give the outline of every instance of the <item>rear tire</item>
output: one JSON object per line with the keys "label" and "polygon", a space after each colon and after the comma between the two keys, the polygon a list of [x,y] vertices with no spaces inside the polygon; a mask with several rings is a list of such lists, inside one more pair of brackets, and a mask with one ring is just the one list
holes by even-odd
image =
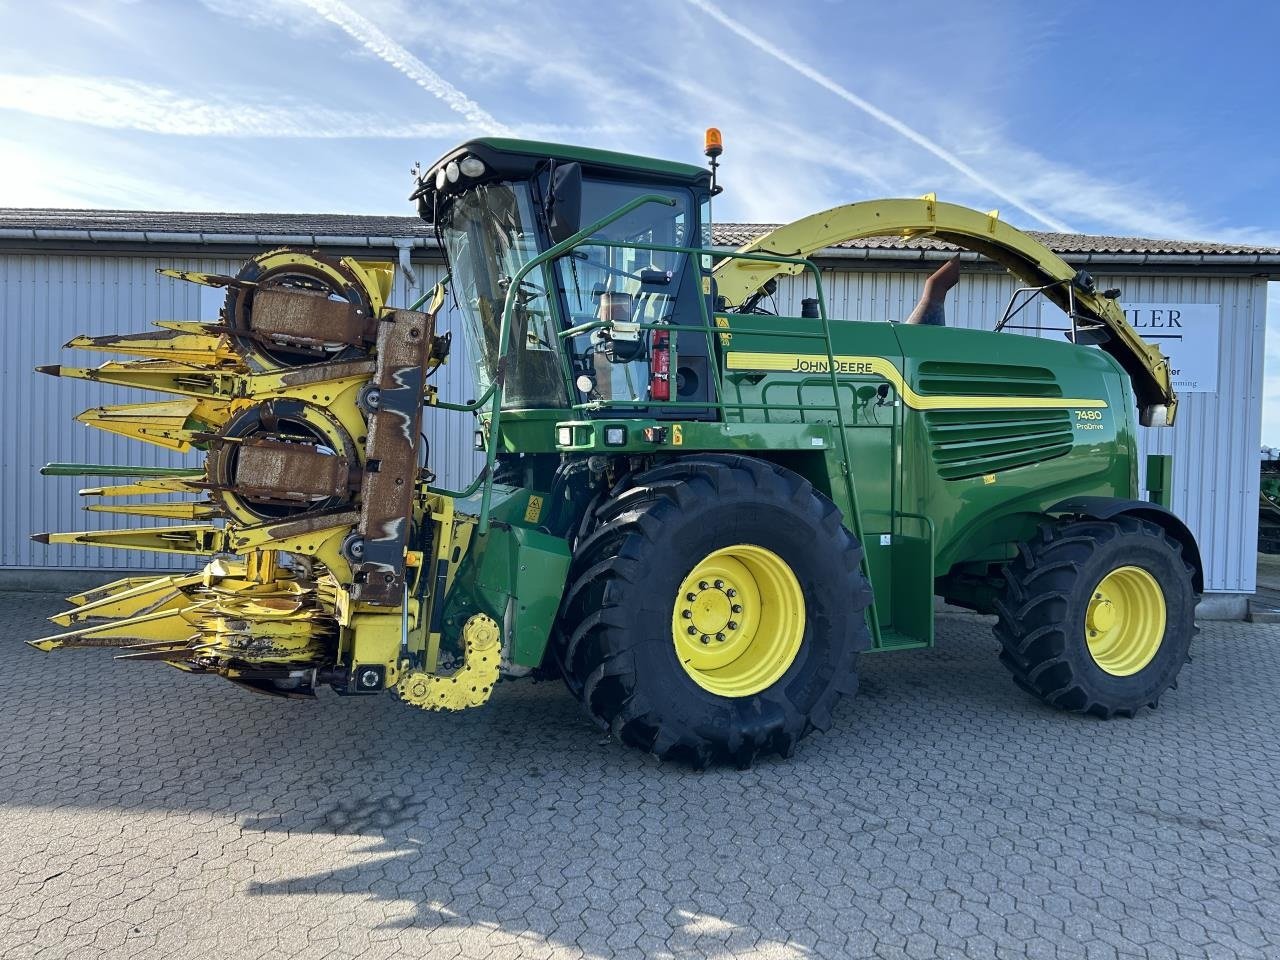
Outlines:
{"label": "rear tire", "polygon": [[1175,684],[1194,634],[1195,593],[1192,569],[1183,558],[1180,545],[1154,523],[1122,515],[1111,521],[1082,520],[1043,525],[1035,539],[1019,546],[1018,557],[1004,567],[1005,589],[996,606],[995,636],[1001,645],[1000,658],[1018,685],[1046,703],[1065,710],[1109,719],[1114,716],[1132,717],[1142,706],[1157,707],[1160,696]]}
{"label": "rear tire", "polygon": [[864,614],[872,595],[860,568],[861,545],[842,525],[839,509],[801,477],[767,462],[745,457],[701,456],[674,461],[636,476],[631,484],[595,507],[586,533],[577,545],[560,618],[559,660],[567,684],[597,723],[628,745],[700,768],[724,761],[746,766],[763,753],[791,754],[798,740],[812,730],[828,728],[838,697],[856,690],[856,654],[871,644]]}

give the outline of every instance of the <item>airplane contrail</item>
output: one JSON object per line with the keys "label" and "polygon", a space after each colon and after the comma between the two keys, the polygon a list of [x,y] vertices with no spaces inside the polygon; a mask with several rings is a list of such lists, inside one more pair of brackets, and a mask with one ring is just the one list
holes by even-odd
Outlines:
{"label": "airplane contrail", "polygon": [[368,50],[390,65],[486,132],[510,134],[512,130],[405,48],[396,42],[380,28],[341,0],[301,0],[311,9],[346,32]]}
{"label": "airplane contrail", "polygon": [[717,21],[723,26],[763,52],[776,59],[927,151],[995,196],[1008,203],[1057,232],[1071,233],[1075,231],[1069,226],[995,183],[952,153],[905,123],[849,90],[834,80],[794,57],[739,22],[730,17],[709,0],[686,0],[692,5]]}

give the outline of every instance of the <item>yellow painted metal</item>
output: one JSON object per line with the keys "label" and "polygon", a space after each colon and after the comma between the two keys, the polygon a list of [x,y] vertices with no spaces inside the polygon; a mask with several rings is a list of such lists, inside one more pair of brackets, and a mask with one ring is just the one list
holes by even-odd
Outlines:
{"label": "yellow painted metal", "polygon": [[499,675],[500,661],[500,629],[493,619],[483,614],[474,614],[463,625],[464,665],[449,677],[418,671],[408,672],[400,679],[396,688],[397,695],[405,702],[429,710],[453,711],[481,705],[488,701]]}
{"label": "yellow painted metal", "polygon": [[366,286],[370,293],[377,294],[374,298],[375,309],[382,309],[390,299],[394,285],[395,271],[396,267],[392,264],[384,261],[355,261],[364,277]]}
{"label": "yellow painted metal", "polygon": [[98,513],[109,513],[183,520],[201,520],[210,519],[220,516],[223,512],[219,505],[211,501],[167,501],[138,504],[93,504],[85,506],[86,511]]}
{"label": "yellow painted metal", "polygon": [[792,665],[802,645],[806,620],[805,599],[798,580],[788,564],[774,552],[756,545],[738,544],[713,551],[695,565],[682,582],[674,600],[671,627],[677,658],[690,678],[705,690],[726,697],[752,696],[776,683]]}
{"label": "yellow painted metal", "polygon": [[[169,268],[156,269],[158,275],[206,286],[217,287],[227,286],[229,278],[224,275],[212,274],[195,271],[185,271]],[[251,283],[242,282],[245,286],[256,286]]]}
{"label": "yellow painted metal", "polygon": [[1130,676],[1140,671],[1154,659],[1163,641],[1167,616],[1164,593],[1155,578],[1142,567],[1127,565],[1116,568],[1101,579],[1090,598],[1085,617],[1086,638],[1090,655],[1101,669],[1114,676]]}
{"label": "yellow painted metal", "polygon": [[189,477],[144,478],[127,484],[80,488],[79,495],[83,497],[110,497],[155,495],[161,493],[192,493],[202,490],[199,480],[194,481]]}
{"label": "yellow painted metal", "polygon": [[53,623],[68,627],[93,621],[132,617],[186,606],[190,601],[184,591],[201,583],[202,574],[191,574],[184,576],[164,576],[152,578],[129,578],[108,586],[118,588],[105,593],[100,590],[67,599],[74,604],[80,598],[86,598],[72,609],[49,618]]}
{"label": "yellow painted metal", "polygon": [[364,612],[356,612],[350,617],[352,664],[363,666],[378,664],[385,667],[385,683],[388,688],[393,688],[399,678],[401,668],[400,655],[403,632],[408,625],[404,618],[413,619],[409,609],[383,610],[376,612],[371,609]]}
{"label": "yellow painted metal", "polygon": [[88,409],[75,417],[78,422],[115,434],[144,441],[160,447],[182,453],[190,452],[195,433],[214,431],[226,421],[237,406],[231,402],[209,400],[192,397],[178,400],[105,406]]}
{"label": "yellow painted metal", "polygon": [[[417,644],[423,648],[422,664],[426,672],[432,672],[436,669],[442,635],[440,630],[428,630],[435,604],[442,603],[452,583],[453,577],[469,545],[471,525],[457,520],[453,498],[433,494],[428,497],[426,511],[433,526],[434,562],[424,557],[424,564],[417,572],[418,578],[427,577],[424,610],[416,625],[416,631],[422,635]],[[445,564],[446,580],[442,590],[436,581],[435,574],[441,564]]]}
{"label": "yellow painted metal", "polygon": [[194,636],[197,631],[196,620],[204,605],[189,604],[178,608],[161,610],[136,616],[90,624],[55,636],[28,641],[28,645],[46,652],[67,647],[97,647],[106,646],[119,647],[141,642],[178,642]]}
{"label": "yellow painted metal", "polygon": [[[434,667],[441,636],[428,633],[430,605],[442,602],[472,529],[468,519],[455,516],[451,498],[422,493],[414,505],[414,525],[433,524],[432,555],[413,554],[413,594],[399,610],[364,608],[351,601],[352,568],[341,547],[360,521],[358,499],[340,511],[312,512],[265,522],[234,498],[234,490],[219,489],[217,503],[200,499],[89,505],[91,511],[189,519],[227,518],[226,525],[203,524],[39,535],[41,541],[156,551],[184,555],[215,555],[198,574],[126,579],[72,598],[77,607],[53,619],[71,631],[42,641],[41,647],[126,645],[125,658],[160,661],[189,672],[212,672],[263,689],[283,677],[305,680],[310,669],[342,662],[385,664],[387,685],[395,688],[411,661]],[[182,453],[195,448],[245,410],[272,401],[302,401],[288,406],[290,421],[304,420],[321,445],[351,457],[353,472],[361,470],[370,420],[356,399],[377,371],[374,357],[288,367],[222,324],[161,320],[158,333],[75,338],[68,347],[140,358],[108,361],[96,367],[52,366],[40,370],[58,376],[144,389],[175,398],[95,408],[80,415],[81,423]],[[392,293],[395,265],[342,259],[341,265],[300,251],[276,250],[254,259],[261,272],[305,266],[299,273],[330,278],[343,291],[355,282],[376,317],[384,313]],[[442,706],[454,709],[485,700],[496,678],[500,656],[497,626],[486,618],[465,629],[465,666],[452,677],[436,678],[448,691]],[[84,496],[110,497],[203,492],[212,480],[207,476],[143,477],[81,490]],[[216,275],[161,271],[166,275],[214,286],[255,285]],[[443,306],[443,286],[436,290],[432,311]]]}
{"label": "yellow painted metal", "polygon": [[[740,252],[763,252],[802,258],[842,242],[879,236],[931,237],[990,257],[1030,286],[1058,285],[1045,291],[1045,296],[1065,309],[1068,284],[1078,272],[1036,239],[999,220],[997,211],[983,213],[958,205],[939,202],[931,194],[922,198],[867,201],[833,208],[780,227],[740,248]],[[1076,312],[1106,327],[1116,342],[1107,346],[1129,373],[1141,406],[1167,406],[1166,423],[1174,423],[1177,399],[1172,386],[1169,362],[1155,345],[1145,342],[1128,322],[1120,305],[1095,290],[1073,289]],[[727,258],[714,266],[717,291],[729,305],[739,305],[774,276],[800,274],[803,266]]]}
{"label": "yellow painted metal", "polygon": [[67,602],[75,606],[82,606],[94,603],[152,583],[155,577],[125,577],[94,588],[66,597]]}
{"label": "yellow painted metal", "polygon": [[39,541],[50,544],[70,544],[127,549],[139,549],[165,553],[205,555],[229,550],[226,529],[211,525],[182,525],[128,529],[52,533],[38,535]]}
{"label": "yellow painted metal", "polygon": [[316,559],[341,583],[350,585],[352,577],[350,562],[341,554],[341,543],[358,521],[358,513],[326,514],[327,525],[317,529],[298,530],[297,525],[287,522],[261,524],[254,527],[228,528],[228,552],[247,554],[257,551],[277,550]]}
{"label": "yellow painted metal", "polygon": [[[394,283],[395,265],[382,261],[359,261],[344,256],[340,261],[360,278],[375,312],[381,310],[389,300]],[[324,263],[299,250],[280,248],[255,258],[264,271],[292,265],[302,265],[322,273],[337,282],[340,288],[346,285],[347,279],[333,271]],[[156,271],[159,275],[207,286],[220,287],[231,285],[254,287],[255,283],[216,274],[165,268]]]}
{"label": "yellow painted metal", "polygon": [[[1107,408],[1107,400],[1098,398],[1057,398],[1006,396],[922,395],[914,390],[891,361],[884,357],[839,355],[835,357],[839,373],[868,374],[884,378],[892,384],[908,407],[920,410],[978,409],[983,410]],[[828,372],[828,358],[817,354],[784,354],[740,352],[726,354],[726,368],[731,370]]]}
{"label": "yellow painted metal", "polygon": [[175,330],[170,328],[156,333],[113,335],[94,337],[80,335],[65,344],[65,348],[114,353],[151,359],[206,366],[214,365],[245,369],[243,362],[226,333],[214,334],[203,330],[196,332]]}

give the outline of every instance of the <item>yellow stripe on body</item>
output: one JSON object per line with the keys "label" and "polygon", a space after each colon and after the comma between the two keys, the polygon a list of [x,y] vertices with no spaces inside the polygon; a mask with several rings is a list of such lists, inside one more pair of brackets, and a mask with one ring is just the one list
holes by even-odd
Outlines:
{"label": "yellow stripe on body", "polygon": [[[1109,405],[1104,399],[948,395],[925,396],[917,393],[908,385],[895,365],[884,357],[836,355],[837,373],[847,375],[873,375],[888,380],[903,398],[906,405],[916,410],[969,409],[997,410],[1006,409],[1044,409],[1105,408]],[[726,354],[726,367],[731,370],[771,371],[826,374],[829,370],[827,357],[817,354],[758,353],[737,351]]]}

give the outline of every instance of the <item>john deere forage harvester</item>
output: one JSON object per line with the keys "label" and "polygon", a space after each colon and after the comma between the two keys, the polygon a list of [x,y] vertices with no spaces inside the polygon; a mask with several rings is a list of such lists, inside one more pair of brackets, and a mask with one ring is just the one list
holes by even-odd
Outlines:
{"label": "john deere forage harvester", "polygon": [[[626,744],[698,765],[792,751],[801,736],[829,725],[837,698],[854,691],[860,652],[931,646],[934,596],[997,616],[1001,658],[1021,688],[1062,709],[1111,718],[1157,704],[1187,658],[1202,570],[1194,538],[1167,507],[1164,482],[1139,500],[1136,430],[1171,423],[1176,407],[1166,360],[1128,326],[1114,297],[1031,238],[989,215],[926,198],[849,204],[785,226],[737,252],[708,246],[718,136],[708,144],[713,169],[580,148],[502,139],[468,141],[418,177],[413,199],[439,235],[452,275],[423,311],[389,307],[392,266],[282,249],[255,256],[234,276],[170,273],[176,279],[227,288],[216,322],[160,322],[158,331],[73,340],[68,347],[130,357],[93,367],[47,366],[44,373],[139,388],[168,398],[85,411],[81,422],[179,452],[199,451],[204,463],[184,471],[57,464],[48,469],[116,479],[82,491],[97,508],[177,521],[134,529],[40,535],[42,540],[212,557],[200,573],[123,580],[77,596],[41,649],[98,645],[281,696],[389,691],[413,706],[452,710],[486,703],[501,675],[559,672],[591,716]],[[907,324],[830,320],[812,252],[843,240],[877,236],[929,236],[998,261],[1024,283],[994,333],[946,328],[940,314],[959,265],[941,269]],[[463,491],[436,486],[421,418],[426,406],[474,414],[487,468]],[[464,406],[443,403],[429,381],[451,346],[435,321],[448,296],[456,300],[476,373],[478,400]],[[1065,310],[1065,339],[1002,333],[1020,306],[1040,296]],[[813,296],[799,317],[767,312],[776,276],[807,274]],[[1148,475],[1167,478],[1168,461],[1155,461]]]}

